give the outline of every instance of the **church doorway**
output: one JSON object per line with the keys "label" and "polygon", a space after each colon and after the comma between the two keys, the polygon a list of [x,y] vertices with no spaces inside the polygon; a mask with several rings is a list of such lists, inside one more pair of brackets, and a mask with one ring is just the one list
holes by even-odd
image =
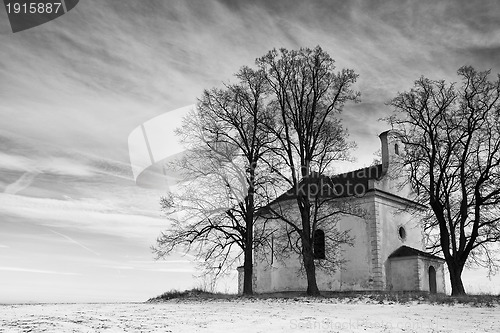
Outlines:
{"label": "church doorway", "polygon": [[436,293],[437,290],[436,285],[436,271],[434,267],[432,266],[430,266],[428,271],[429,279],[429,289],[430,293]]}

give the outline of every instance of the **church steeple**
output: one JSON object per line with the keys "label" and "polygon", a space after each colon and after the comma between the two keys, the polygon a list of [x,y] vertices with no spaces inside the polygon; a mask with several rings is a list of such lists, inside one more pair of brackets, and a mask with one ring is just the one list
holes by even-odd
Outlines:
{"label": "church steeple", "polygon": [[393,130],[389,130],[380,134],[379,137],[381,141],[382,161],[382,166],[383,174],[385,174],[391,167],[400,157],[404,152],[404,145],[401,140],[401,135],[397,131]]}

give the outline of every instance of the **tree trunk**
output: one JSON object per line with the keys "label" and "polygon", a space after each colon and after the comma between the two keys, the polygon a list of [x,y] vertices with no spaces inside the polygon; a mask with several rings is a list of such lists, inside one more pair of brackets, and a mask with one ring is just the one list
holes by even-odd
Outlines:
{"label": "tree trunk", "polygon": [[246,226],[246,231],[247,231],[245,248],[244,253],[244,271],[243,294],[246,295],[252,295],[253,293],[253,249],[253,213],[250,220],[252,221],[247,221]]}
{"label": "tree trunk", "polygon": [[252,252],[252,248],[248,247],[245,249],[244,268],[243,294],[246,295],[252,295],[253,293],[253,285],[252,281],[253,273]]}
{"label": "tree trunk", "polygon": [[466,294],[461,275],[463,270],[463,265],[457,264],[453,262],[449,263],[447,263],[450,276],[452,291],[451,295],[454,296],[466,295]]}
{"label": "tree trunk", "polygon": [[306,273],[307,279],[307,295],[312,296],[319,296],[320,294],[319,288],[318,288],[316,279],[314,258],[312,251],[312,247],[309,241],[303,239],[302,242],[303,251],[302,249],[303,262]]}
{"label": "tree trunk", "polygon": [[313,249],[313,244],[311,244],[311,232],[310,209],[310,204],[308,198],[309,197],[299,196],[297,200],[298,202],[301,215],[302,228],[302,232],[300,233],[302,249],[302,257],[307,279],[307,295],[312,296],[319,296],[320,294],[316,279],[315,267]]}
{"label": "tree trunk", "polygon": [[250,172],[250,183],[246,200],[246,212],[247,210],[246,219],[246,237],[245,241],[246,241],[244,253],[244,272],[243,295],[253,295],[253,243],[254,209],[254,182],[256,163],[250,163],[251,167]]}

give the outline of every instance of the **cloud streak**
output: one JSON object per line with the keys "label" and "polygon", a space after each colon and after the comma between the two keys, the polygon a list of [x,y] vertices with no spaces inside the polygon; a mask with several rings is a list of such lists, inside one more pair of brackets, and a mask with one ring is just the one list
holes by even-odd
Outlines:
{"label": "cloud streak", "polygon": [[38,172],[26,172],[18,179],[13,183],[12,183],[5,187],[4,193],[11,194],[15,194],[20,191],[21,191],[26,188],[32,183],[34,179],[38,174]]}
{"label": "cloud streak", "polygon": [[61,233],[55,231],[51,229],[48,229],[52,232],[66,239],[72,243],[75,244],[80,247],[93,254],[97,256],[100,256],[100,254],[96,252],[79,242],[68,236]]}
{"label": "cloud streak", "polygon": [[[164,219],[160,218],[158,213],[157,217],[152,217],[139,214],[132,209],[125,210],[111,201],[105,201],[89,199],[73,200],[68,200],[33,198],[7,194],[0,194],[0,199],[3,203],[0,209],[0,213],[34,220],[39,224],[50,228],[54,227],[71,230],[84,230],[101,234],[117,236],[134,239],[154,239],[166,223]],[[83,246],[87,251],[89,249]]]}
{"label": "cloud streak", "polygon": [[28,268],[14,267],[10,267],[0,266],[0,271],[18,272],[31,273],[43,274],[60,275],[80,275],[80,274],[69,272],[63,272],[47,270],[34,269]]}

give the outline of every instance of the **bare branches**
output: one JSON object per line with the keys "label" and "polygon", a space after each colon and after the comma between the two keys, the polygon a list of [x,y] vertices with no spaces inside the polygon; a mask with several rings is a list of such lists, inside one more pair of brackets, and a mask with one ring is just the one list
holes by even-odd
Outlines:
{"label": "bare branches", "polygon": [[[328,173],[334,161],[350,159],[348,151],[355,145],[347,140],[347,132],[336,117],[342,110],[345,103],[358,100],[360,94],[351,89],[358,76],[351,70],[342,70],[336,73],[333,59],[319,47],[312,49],[271,51],[256,61],[257,70],[243,66],[236,75],[238,83],[225,85],[222,89],[205,90],[196,110],[187,118],[178,133],[187,148],[187,153],[177,167],[186,177],[176,196],[162,199],[162,205],[173,225],[160,237],[154,250],[160,257],[169,253],[177,246],[193,247],[208,260],[216,257],[230,258],[229,251],[238,246],[244,253],[245,273],[245,285],[251,284],[252,249],[257,244],[273,244],[268,239],[279,239],[275,228],[268,229],[265,221],[253,232],[257,211],[291,188],[297,189],[300,182],[314,173]],[[306,193],[296,193],[296,206],[299,210],[298,216],[288,218],[286,213],[272,205],[267,207],[279,219],[289,248],[301,250],[309,280],[315,278],[312,245],[315,230],[323,225],[332,229],[328,236],[334,249],[349,241],[347,233],[336,231],[334,222],[339,212],[331,211],[323,201]],[[315,281],[309,291],[318,292]]]}
{"label": "bare branches", "polygon": [[[298,190],[302,182],[307,180],[313,173],[323,174],[331,170],[331,166],[334,161],[349,159],[349,150],[354,147],[353,143],[347,141],[347,132],[343,129],[339,120],[335,118],[342,110],[345,102],[358,100],[359,94],[351,89],[358,76],[351,70],[345,70],[335,73],[334,60],[318,46],[314,49],[303,48],[296,51],[283,49],[270,51],[267,55],[257,59],[257,66],[264,73],[274,99],[269,105],[276,115],[276,121],[268,129],[274,139],[273,159],[267,165],[293,189]],[[308,282],[308,295],[320,294],[316,284],[313,247],[314,235],[321,222],[329,221],[334,226],[334,215],[322,214],[321,201],[311,196],[307,192],[297,191],[293,197],[295,204],[295,216],[290,216],[277,203],[267,210],[267,219],[279,219],[285,224],[282,235],[284,248],[301,252]],[[336,246],[342,242],[343,237],[333,237],[339,242]],[[339,233],[331,232],[332,236]]]}
{"label": "bare branches", "polygon": [[271,149],[272,139],[267,129],[273,127],[273,117],[265,106],[267,95],[269,88],[262,72],[243,67],[236,75],[239,81],[235,84],[227,85],[222,89],[205,90],[199,101],[197,109],[184,119],[183,127],[177,131],[187,150],[183,158],[174,165],[184,176],[182,183],[178,184],[176,193],[161,199],[163,210],[172,224],[158,239],[153,250],[159,258],[167,255],[178,247],[194,250],[200,259],[210,263],[209,267],[218,264],[222,272],[244,252],[245,278],[245,293],[251,293],[252,250],[255,242],[263,242],[259,239],[254,239],[253,227],[256,209],[268,203],[267,191],[272,183],[271,178],[262,170],[266,165],[259,162]]}
{"label": "bare branches", "polygon": [[[500,129],[498,120],[500,115],[500,80],[492,82],[487,79],[491,71],[479,72],[467,65],[457,71],[462,80],[461,85],[447,84],[443,81],[433,81],[422,77],[416,81],[414,87],[408,92],[401,93],[390,103],[395,109],[394,115],[388,119],[395,129],[402,133],[406,149],[403,164],[409,171],[409,181],[416,192],[418,201],[429,205],[434,221],[426,225],[428,231],[439,228],[439,237],[429,237],[430,247],[440,246],[452,274],[460,276],[463,267],[470,255],[476,263],[480,253],[485,255],[486,261],[492,267],[498,264],[486,249],[488,245],[498,241],[498,236],[485,231],[486,227],[498,224],[497,205],[500,201],[498,182],[500,175]],[[457,293],[464,293],[461,281],[451,285]]]}

